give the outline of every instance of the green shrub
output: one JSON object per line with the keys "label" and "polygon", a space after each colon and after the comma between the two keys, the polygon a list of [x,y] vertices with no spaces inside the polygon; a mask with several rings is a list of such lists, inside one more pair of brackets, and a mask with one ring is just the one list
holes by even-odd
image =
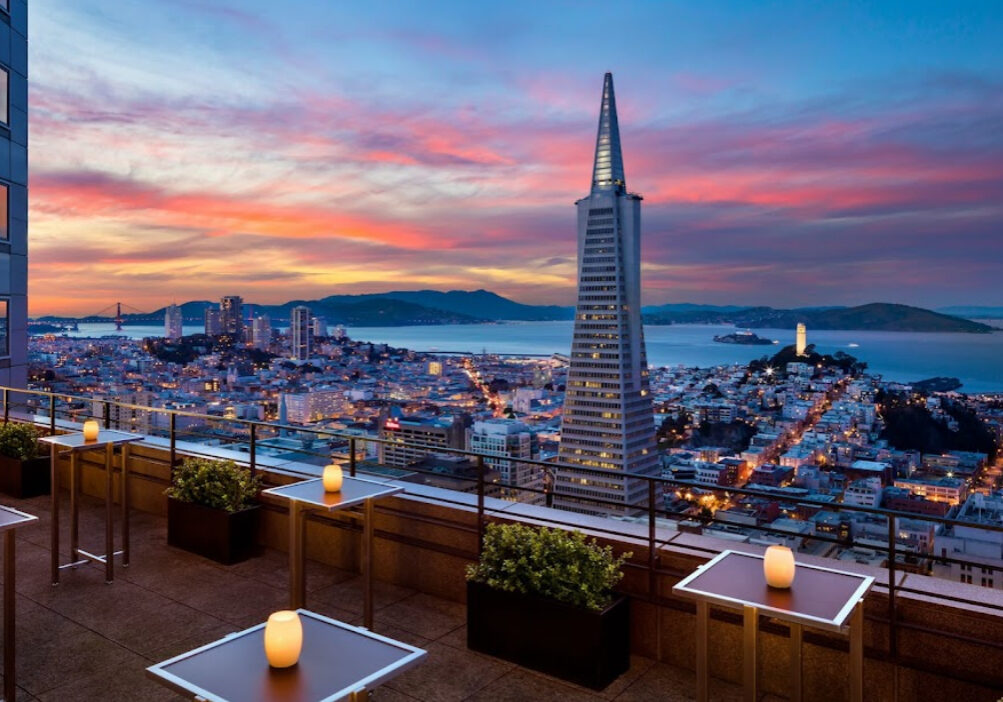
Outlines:
{"label": "green shrub", "polygon": [[0,424],[0,455],[15,459],[29,459],[38,457],[41,453],[38,444],[38,440],[42,433],[38,428],[31,424],[14,422]]}
{"label": "green shrub", "polygon": [[252,476],[249,469],[239,466],[233,461],[190,457],[185,459],[181,465],[174,471],[171,487],[165,493],[170,497],[186,502],[194,503],[231,512],[235,512],[251,505],[261,487],[261,476]]}
{"label": "green shrub", "polygon": [[623,577],[622,564],[633,554],[627,553],[615,559],[610,546],[600,547],[595,539],[587,540],[582,532],[543,528],[538,529],[518,524],[490,524],[486,530],[480,563],[467,567],[467,579],[501,590],[542,596],[572,605],[599,611],[605,608],[612,600],[613,589]]}

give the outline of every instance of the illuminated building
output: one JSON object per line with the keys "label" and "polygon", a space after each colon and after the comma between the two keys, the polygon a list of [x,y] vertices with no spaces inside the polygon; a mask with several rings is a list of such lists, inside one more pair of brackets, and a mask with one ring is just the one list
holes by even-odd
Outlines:
{"label": "illuminated building", "polygon": [[298,306],[293,308],[291,312],[290,329],[291,357],[295,360],[306,361],[310,356],[311,351],[312,329],[310,309],[305,306]]}
{"label": "illuminated building", "polygon": [[221,299],[220,308],[220,313],[221,333],[228,336],[235,342],[239,342],[243,341],[244,331],[244,324],[242,316],[242,306],[243,302],[241,296],[225,296]]}
{"label": "illuminated building", "polygon": [[183,335],[183,326],[182,312],[181,308],[175,304],[170,304],[165,311],[165,337],[170,340],[175,340],[180,339]]}
{"label": "illuminated building", "polygon": [[252,325],[252,340],[254,347],[260,350],[266,350],[270,344],[272,330],[271,326],[270,319],[267,315],[261,315],[254,318]]}
{"label": "illuminated building", "polygon": [[[656,474],[659,470],[641,316],[640,273],[640,196],[626,191],[612,76],[605,74],[590,195],[576,202],[578,215],[578,296],[558,459],[562,465],[600,470],[600,474],[561,467],[555,480],[555,507],[599,515],[632,513],[647,503],[647,483],[625,477],[624,473]],[[612,505],[594,504],[583,497],[611,501]]]}
{"label": "illuminated building", "polygon": [[796,327],[796,352],[797,356],[804,356],[806,351],[807,344],[806,337],[806,325],[803,323],[798,323]]}
{"label": "illuminated building", "polygon": [[379,445],[378,454],[379,463],[388,466],[408,466],[423,460],[425,456],[439,449],[453,448],[461,450],[465,448],[465,430],[469,422],[469,417],[465,415],[432,418],[418,417],[402,417],[396,408],[381,412],[379,422],[380,438],[391,440],[393,443]]}
{"label": "illuminated building", "polygon": [[212,337],[219,336],[222,332],[222,327],[221,323],[220,310],[211,306],[205,309],[204,318],[204,324],[205,334]]}
{"label": "illuminated building", "polygon": [[539,460],[539,442],[537,433],[521,422],[508,419],[492,419],[475,422],[472,428],[467,430],[467,450],[498,457],[485,458],[485,464],[498,472],[502,486],[498,497],[514,501],[543,504],[545,497],[541,494],[527,492],[517,488],[527,488],[543,491],[543,474],[541,468],[533,464],[523,463],[513,459]]}

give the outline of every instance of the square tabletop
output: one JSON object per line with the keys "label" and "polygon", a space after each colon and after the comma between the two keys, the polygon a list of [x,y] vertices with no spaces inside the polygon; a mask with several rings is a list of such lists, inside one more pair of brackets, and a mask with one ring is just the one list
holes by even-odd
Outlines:
{"label": "square tabletop", "polygon": [[178,692],[194,694],[210,702],[238,701],[243,702],[325,702],[343,699],[360,688],[372,689],[415,665],[428,654],[423,650],[300,608],[299,613],[303,628],[303,647],[298,663],[291,668],[277,669],[269,667],[264,650],[264,623],[147,668],[148,675]]}
{"label": "square tabletop", "polygon": [[340,492],[325,492],[321,478],[306,480],[266,490],[261,494],[277,496],[333,511],[354,506],[367,500],[385,497],[403,492],[402,487],[366,479],[344,476]]}
{"label": "square tabletop", "polygon": [[38,517],[25,513],[13,508],[5,506],[0,506],[0,531],[16,528],[29,523],[38,521]]}
{"label": "square tabletop", "polygon": [[104,447],[109,444],[118,445],[146,439],[143,435],[113,430],[101,429],[97,439],[90,441],[85,440],[82,432],[42,437],[38,440],[64,448],[75,450],[85,450],[93,448]]}
{"label": "square tabletop", "polygon": [[763,568],[764,557],[729,550],[720,554],[673,587],[673,593],[728,607],[753,606],[776,618],[842,633],[853,608],[874,583],[874,577],[797,562],[793,585],[787,589],[772,588],[766,584]]}

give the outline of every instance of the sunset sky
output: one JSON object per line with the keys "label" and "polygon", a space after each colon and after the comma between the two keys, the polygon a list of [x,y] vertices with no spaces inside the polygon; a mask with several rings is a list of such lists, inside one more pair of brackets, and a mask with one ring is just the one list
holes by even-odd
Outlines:
{"label": "sunset sky", "polygon": [[1003,4],[952,2],[813,3],[757,2],[319,2],[315,0],[34,0],[30,6],[30,314],[96,312],[118,300],[145,311],[169,303],[239,294],[252,303],[400,289],[488,289],[523,302],[572,304],[575,291],[575,201],[588,192],[603,72],[614,73],[628,188],[643,195],[644,301],[795,306],[889,301],[932,307],[955,304],[1003,305]]}

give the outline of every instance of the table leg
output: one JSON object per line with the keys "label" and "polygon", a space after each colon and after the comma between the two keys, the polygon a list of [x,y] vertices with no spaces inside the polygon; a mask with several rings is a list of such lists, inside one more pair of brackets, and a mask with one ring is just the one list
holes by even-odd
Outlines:
{"label": "table leg", "polygon": [[15,677],[15,537],[13,528],[4,532],[4,560],[3,571],[4,575],[3,602],[4,619],[3,624],[3,644],[4,648],[3,661],[4,683],[3,687],[5,700],[14,701],[16,696]]}
{"label": "table leg", "polygon": [[105,449],[106,495],[106,510],[105,559],[106,583],[111,583],[114,578],[114,453],[114,447],[113,443],[107,443]]}
{"label": "table leg", "polygon": [[80,478],[79,473],[79,453],[75,451],[71,451],[69,459],[70,463],[69,469],[70,483],[69,487],[70,497],[70,540],[71,562],[79,562],[78,520],[79,516],[78,484]]}
{"label": "table leg", "polygon": [[743,677],[744,699],[748,702],[757,702],[757,666],[758,612],[758,608],[750,606],[744,606],[744,617],[743,636],[744,640],[743,661]]}
{"label": "table leg", "polygon": [[802,673],[802,642],[803,636],[802,625],[798,623],[790,623],[790,653],[791,675],[791,685],[790,698],[791,702],[801,702],[803,696]]}
{"label": "table leg", "polygon": [[357,689],[351,692],[349,696],[349,702],[367,702],[369,699],[369,694],[365,687]]}
{"label": "table leg", "polygon": [[696,619],[696,649],[697,659],[696,668],[697,702],[709,702],[709,676],[708,643],[709,607],[706,601],[698,601],[696,605],[697,610]]}
{"label": "table leg", "polygon": [[850,702],[863,702],[863,601],[859,601],[851,614],[849,631],[850,641],[849,651],[850,661]]}
{"label": "table leg", "polygon": [[369,630],[373,629],[373,609],[372,554],[374,527],[374,503],[371,498],[364,501],[364,517],[361,566],[364,588],[364,611],[363,626]]}
{"label": "table leg", "polygon": [[59,581],[59,479],[57,467],[58,455],[57,445],[53,444],[50,448],[51,515],[50,536],[50,554],[51,580],[53,585],[58,585]]}
{"label": "table leg", "polygon": [[297,500],[289,500],[289,543],[290,565],[290,608],[294,610],[305,606],[305,562],[304,531],[305,521],[302,507]]}
{"label": "table leg", "polygon": [[130,558],[129,519],[129,498],[128,475],[129,444],[122,444],[121,451],[121,465],[120,488],[121,514],[121,520],[122,561],[123,567],[128,567]]}

